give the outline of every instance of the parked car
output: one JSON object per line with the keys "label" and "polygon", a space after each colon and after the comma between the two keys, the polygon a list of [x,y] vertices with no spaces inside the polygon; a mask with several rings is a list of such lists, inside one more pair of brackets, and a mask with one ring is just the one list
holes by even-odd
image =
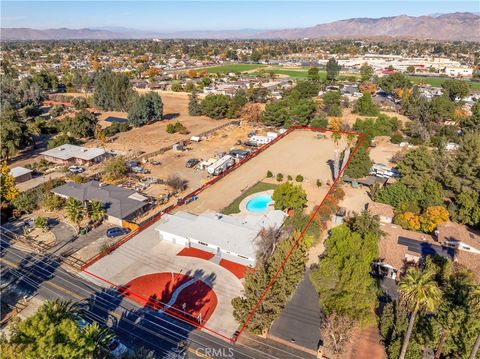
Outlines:
{"label": "parked car", "polygon": [[148,174],[149,172],[150,171],[145,168],[140,166],[133,166],[132,168],[131,166],[131,171],[136,172],[134,173]]}
{"label": "parked car", "polygon": [[83,168],[79,166],[71,166],[67,169],[72,173],[80,173],[84,172],[84,168]]}
{"label": "parked car", "polygon": [[108,229],[106,232],[107,237],[111,238],[115,237],[129,233],[130,230],[128,228],[115,227]]}
{"label": "parked car", "polygon": [[105,349],[114,357],[117,358],[123,357],[122,356],[127,353],[128,349],[124,344],[117,339],[113,339],[107,346]]}
{"label": "parked car", "polygon": [[132,168],[140,165],[140,162],[135,160],[127,160],[125,163],[125,164],[128,168],[132,169]]}
{"label": "parked car", "polygon": [[186,162],[186,166],[187,168],[191,168],[198,164],[200,161],[197,159],[193,158],[191,159],[190,159]]}
{"label": "parked car", "polygon": [[161,163],[161,162],[157,160],[153,160],[149,162],[153,165],[160,165]]}

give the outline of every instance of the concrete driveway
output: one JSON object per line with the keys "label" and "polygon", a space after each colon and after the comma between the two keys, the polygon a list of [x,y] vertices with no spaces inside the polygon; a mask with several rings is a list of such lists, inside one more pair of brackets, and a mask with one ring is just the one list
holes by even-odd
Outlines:
{"label": "concrete driveway", "polygon": [[[201,273],[203,278],[215,278],[207,283],[215,292],[218,302],[214,312],[206,324],[208,328],[229,337],[233,335],[239,326],[233,317],[233,308],[230,302],[233,298],[240,295],[243,288],[241,281],[228,270],[212,262],[202,259],[175,255],[185,247],[160,240],[159,235],[153,225],[132,238],[112,252],[90,266],[86,270],[95,275],[103,278],[117,285],[125,284],[137,277],[152,273],[171,272],[191,275]],[[87,273],[80,273],[85,278],[104,287],[109,287],[109,284],[93,277]]]}

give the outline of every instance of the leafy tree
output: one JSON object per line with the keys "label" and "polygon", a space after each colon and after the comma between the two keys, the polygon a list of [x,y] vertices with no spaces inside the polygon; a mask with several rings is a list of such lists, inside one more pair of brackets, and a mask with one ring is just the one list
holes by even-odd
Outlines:
{"label": "leafy tree", "polygon": [[411,86],[411,81],[404,75],[400,73],[397,72],[390,75],[382,77],[378,82],[378,84],[384,91],[392,94],[397,89],[410,88]]}
{"label": "leafy tree", "polygon": [[125,163],[125,158],[122,156],[118,156],[109,160],[105,163],[104,170],[104,174],[102,180],[107,183],[114,182],[121,178],[127,174],[129,170]]}
{"label": "leafy tree", "polygon": [[65,202],[64,198],[58,196],[51,192],[46,192],[40,203],[40,205],[44,208],[49,211],[57,211],[61,209],[64,206]]}
{"label": "leafy tree", "polygon": [[75,114],[74,118],[65,118],[64,123],[63,131],[73,137],[78,138],[90,138],[94,136],[97,123],[97,121],[94,114],[84,110],[83,110]]}
{"label": "leafy tree", "polygon": [[333,81],[337,80],[341,67],[338,63],[335,58],[331,57],[328,61],[326,65],[327,76],[327,80],[329,81]]}
{"label": "leafy tree", "polygon": [[344,174],[352,178],[363,178],[369,174],[373,163],[370,158],[365,146],[360,146],[351,159],[344,172]]}
{"label": "leafy tree", "polygon": [[427,117],[429,121],[437,123],[448,120],[452,119],[454,112],[455,108],[455,104],[445,95],[443,96],[438,96],[431,100],[429,108]]}
{"label": "leafy tree", "polygon": [[2,106],[0,117],[1,126],[0,129],[0,138],[1,158],[7,159],[16,154],[21,147],[27,143],[29,137],[24,124],[19,120],[17,112],[14,108],[7,104]]}
{"label": "leafy tree", "polygon": [[230,100],[229,107],[227,114],[228,119],[229,118],[238,118],[244,105],[248,102],[247,98],[243,95],[239,93],[238,93]]}
{"label": "leafy tree", "polygon": [[474,227],[480,225],[480,196],[478,192],[468,190],[459,194],[449,208],[451,216],[456,220],[460,222]]}
{"label": "leafy tree", "polygon": [[402,228],[415,231],[420,229],[421,228],[420,217],[415,213],[408,211],[405,212],[400,214],[396,216],[394,222],[402,227]]}
{"label": "leafy tree", "polygon": [[356,103],[354,108],[354,112],[364,116],[375,116],[379,114],[379,111],[376,105],[373,103],[371,94],[367,92],[366,92],[361,96]]}
{"label": "leafy tree", "polygon": [[407,70],[406,68],[407,73],[415,73],[415,67],[412,65],[407,66]]}
{"label": "leafy tree", "polygon": [[374,73],[374,71],[372,67],[366,63],[364,63],[360,68],[360,74],[361,80],[362,82],[367,81],[371,79]]}
{"label": "leafy tree", "polygon": [[279,210],[290,209],[294,209],[298,210],[303,209],[307,201],[305,190],[299,185],[294,185],[290,182],[287,182],[276,187],[272,196],[274,202],[275,209],[281,209]]}
{"label": "leafy tree", "polygon": [[67,199],[66,204],[66,208],[65,208],[67,216],[71,221],[78,225],[80,224],[84,217],[84,207],[82,202],[75,199],[75,198],[71,197]]}
{"label": "leafy tree", "polygon": [[348,225],[351,229],[353,231],[360,234],[363,237],[371,234],[379,238],[384,234],[381,230],[380,223],[380,217],[377,215],[372,215],[368,210],[364,210],[359,214],[355,213],[348,221]]}
{"label": "leafy tree", "polygon": [[20,194],[15,186],[15,179],[10,174],[10,170],[7,165],[6,161],[3,161],[1,165],[0,186],[0,203],[9,202],[13,200]]}
{"label": "leafy tree", "polygon": [[127,123],[114,122],[109,126],[103,130],[106,137],[110,137],[120,132],[125,132],[129,130],[130,130],[130,125]]}
{"label": "leafy tree", "polygon": [[327,128],[328,124],[328,121],[326,117],[316,116],[311,120],[310,125],[310,127],[315,128]]}
{"label": "leafy tree", "polygon": [[440,303],[442,297],[442,293],[436,282],[433,279],[434,271],[422,271],[416,268],[410,267],[402,278],[399,287],[401,298],[402,301],[406,304],[410,311],[410,315],[408,327],[405,334],[399,358],[404,359],[407,351],[414,324],[416,315],[420,312],[424,311],[430,313],[434,311]]}
{"label": "leafy tree", "polygon": [[324,94],[322,98],[323,102],[323,109],[327,114],[329,116],[334,116],[338,117],[342,115],[340,100],[341,100],[341,95],[339,91],[328,91],[328,92]]}
{"label": "leafy tree", "polygon": [[286,106],[281,101],[278,101],[267,104],[264,111],[261,116],[261,122],[268,126],[275,126],[279,127],[282,126],[290,120],[289,112]]}
{"label": "leafy tree", "polygon": [[428,233],[432,233],[436,229],[438,225],[443,224],[447,222],[449,218],[449,214],[446,208],[442,206],[433,206],[427,208],[424,213],[420,216],[420,228],[423,232]]}
{"label": "leafy tree", "polygon": [[214,119],[222,119],[226,117],[230,107],[230,100],[228,96],[223,95],[219,95],[209,94],[205,98],[201,103],[202,111],[205,115]]}
{"label": "leafy tree", "polygon": [[470,90],[470,86],[468,82],[460,80],[452,79],[448,79],[443,82],[441,86],[442,86],[445,95],[449,97],[451,101],[455,101],[457,98],[461,99],[465,97],[469,94]]}
{"label": "leafy tree", "polygon": [[428,179],[435,178],[437,174],[436,168],[437,156],[433,151],[425,147],[420,147],[408,152],[403,159],[403,160],[398,163],[397,167],[402,177],[401,181],[408,186],[415,188],[421,187]]}
{"label": "leafy tree", "polygon": [[307,76],[308,79],[314,81],[319,81],[320,79],[319,71],[318,67],[312,67],[308,69]]}
{"label": "leafy tree", "polygon": [[89,106],[89,105],[86,99],[82,97],[74,97],[71,101],[71,102],[76,110],[84,110],[88,108]]}
{"label": "leafy tree", "polygon": [[53,138],[48,142],[47,147],[49,149],[51,149],[60,146],[64,144],[73,144],[76,142],[74,138],[66,134],[61,134]]}
{"label": "leafy tree", "polygon": [[304,99],[296,102],[297,103],[290,108],[290,118],[295,124],[302,125],[307,125],[311,121],[314,116],[316,112],[316,105],[313,100],[308,99]]}
{"label": "leafy tree", "polygon": [[105,111],[127,111],[129,103],[134,93],[133,89],[130,83],[128,75],[114,72],[107,70],[99,72],[96,76],[94,81],[95,89],[93,99],[94,103],[101,109]]}
{"label": "leafy tree", "polygon": [[33,74],[32,77],[32,82],[38,85],[41,89],[45,91],[49,91],[56,90],[58,81],[56,76],[53,74],[48,73],[46,70],[41,70],[41,71]]}
{"label": "leafy tree", "polygon": [[312,269],[310,277],[313,284],[319,293],[320,303],[327,316],[334,314],[345,316],[350,319],[363,325],[374,321],[374,315],[373,311],[376,305],[375,282],[370,275],[371,263],[378,255],[378,242],[379,238],[376,234],[367,232],[363,235],[353,231],[345,224],[332,228],[329,238],[325,242],[325,251],[317,269]]}
{"label": "leafy tree", "polygon": [[264,87],[254,87],[246,90],[246,96],[249,102],[250,101],[256,103],[266,103],[268,99],[269,93],[268,89]]}
{"label": "leafy tree", "polygon": [[470,117],[467,117],[462,119],[460,124],[462,128],[463,129],[467,132],[474,132],[478,133],[480,130],[480,101],[476,101],[471,110],[472,114]]}
{"label": "leafy tree", "polygon": [[318,82],[308,81],[298,81],[296,86],[294,88],[290,93],[288,97],[293,99],[297,99],[304,98],[302,99],[310,98],[314,97],[318,95],[320,89],[320,85]]}
{"label": "leafy tree", "polygon": [[163,116],[163,103],[159,95],[155,92],[150,92],[145,95],[141,96],[137,96],[134,101],[128,112],[128,118],[129,124],[135,127],[139,127],[149,123],[157,120],[161,120]]}
{"label": "leafy tree", "polygon": [[197,93],[194,91],[189,95],[188,112],[190,116],[198,116],[202,115],[202,109],[200,104],[198,101],[198,97]]}
{"label": "leafy tree", "polygon": [[87,211],[89,218],[95,221],[97,221],[101,220],[106,216],[106,212],[104,204],[101,201],[95,200],[88,202],[87,209]]}

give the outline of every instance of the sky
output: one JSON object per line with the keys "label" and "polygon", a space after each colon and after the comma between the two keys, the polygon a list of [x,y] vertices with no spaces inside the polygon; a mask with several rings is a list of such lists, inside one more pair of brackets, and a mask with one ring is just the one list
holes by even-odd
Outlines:
{"label": "sky", "polygon": [[415,16],[462,11],[480,12],[480,1],[414,1],[393,1],[389,0],[367,1],[271,1],[95,1],[5,1],[1,0],[1,27],[26,27],[40,29],[64,27],[73,28],[110,28],[119,27],[164,32],[187,30],[228,30],[251,29],[277,29],[313,26],[317,24],[356,17],[371,17],[375,18],[405,14]]}

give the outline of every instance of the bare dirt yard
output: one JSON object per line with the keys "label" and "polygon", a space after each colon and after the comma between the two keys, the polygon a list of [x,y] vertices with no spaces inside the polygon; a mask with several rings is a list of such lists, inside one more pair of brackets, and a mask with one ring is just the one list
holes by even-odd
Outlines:
{"label": "bare dirt yard", "polygon": [[[361,119],[363,120],[367,118],[374,118],[377,116],[363,116],[353,113],[352,114],[352,109],[348,108],[344,109],[342,115],[342,119],[352,127],[357,119]],[[390,117],[396,117],[404,126],[407,121],[410,121],[407,117],[396,112],[392,112],[380,111],[381,114],[384,114]]]}
{"label": "bare dirt yard", "polygon": [[[327,182],[332,182],[332,176],[329,163],[333,158],[335,146],[332,140],[328,138],[322,139],[317,138],[318,133],[304,130],[295,130],[256,157],[250,160],[198,195],[200,199],[180,208],[184,210],[195,213],[201,213],[208,210],[215,211],[220,211],[257,182],[265,179],[267,171],[271,170],[274,175],[282,172],[285,180],[289,174],[294,178],[300,174],[305,178],[302,184],[307,193],[309,210],[319,203],[328,190]],[[319,188],[315,185],[318,178],[324,185]],[[345,144],[342,140],[339,148],[344,148]]]}
{"label": "bare dirt yard", "polygon": [[376,147],[370,148],[369,155],[373,162],[378,163],[382,163],[391,166],[396,166],[391,160],[394,155],[399,152],[407,152],[407,147],[402,148],[397,144],[391,144],[389,136],[376,136],[375,141]]}

